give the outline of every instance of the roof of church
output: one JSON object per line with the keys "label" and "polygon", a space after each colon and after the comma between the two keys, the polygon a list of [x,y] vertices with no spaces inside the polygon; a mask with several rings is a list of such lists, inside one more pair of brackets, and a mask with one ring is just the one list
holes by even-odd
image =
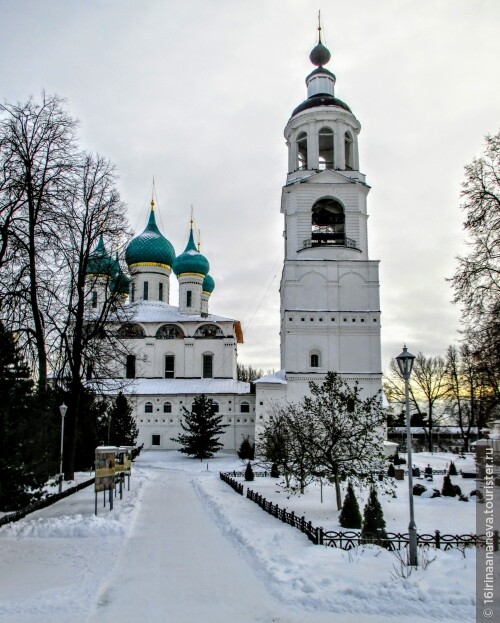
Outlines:
{"label": "roof of church", "polygon": [[292,113],[292,117],[302,111],[321,106],[331,106],[341,108],[347,111],[352,113],[352,112],[348,105],[341,100],[331,95],[327,94],[316,94],[303,101],[300,105],[294,109]]}
{"label": "roof of church", "polygon": [[198,322],[202,321],[207,322],[239,322],[231,318],[211,314],[204,315],[198,314],[187,315],[179,312],[179,308],[159,301],[145,301],[141,300],[127,306],[127,320],[139,322]]}
{"label": "roof of church", "polygon": [[125,256],[128,266],[146,264],[150,264],[159,265],[171,268],[175,258],[175,251],[173,245],[161,233],[156,223],[154,208],[154,201],[152,201],[150,214],[147,226],[143,232],[131,240],[127,247]]}
{"label": "roof of church", "polygon": [[259,383],[282,384],[287,384],[286,377],[286,369],[282,369],[270,375],[264,376],[254,381],[256,384]]}
{"label": "roof of church", "polygon": [[146,395],[163,395],[192,394],[196,395],[203,394],[250,394],[251,390],[250,384],[232,379],[158,379],[138,378],[136,379],[109,379],[102,381],[91,382],[92,384],[99,383],[100,387],[105,393],[114,394],[121,390],[124,394]]}
{"label": "roof of church", "polygon": [[101,233],[97,246],[89,255],[86,271],[86,275],[104,275],[112,277],[116,275],[120,270],[120,268],[118,260],[111,257],[106,251],[102,234]]}

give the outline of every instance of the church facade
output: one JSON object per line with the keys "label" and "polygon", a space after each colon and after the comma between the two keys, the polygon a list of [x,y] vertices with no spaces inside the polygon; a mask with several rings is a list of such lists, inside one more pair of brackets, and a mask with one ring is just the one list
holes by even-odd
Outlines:
{"label": "church facade", "polygon": [[[244,339],[239,321],[209,313],[209,300],[216,284],[209,274],[209,262],[195,245],[192,226],[185,251],[176,257],[173,247],[157,227],[153,201],[147,228],[127,244],[126,257],[130,279],[115,265],[110,287],[128,297],[127,322],[119,329],[130,353],[117,367],[117,381],[132,402],[140,433],[138,441],[147,449],[173,449],[179,446],[170,439],[180,433],[184,407],[189,410],[195,396],[202,393],[212,398],[227,427],[222,441],[226,450],[238,449],[244,437],[254,438],[260,424],[268,418],[273,402],[298,401],[307,393],[310,380],[321,382],[329,370],[338,372],[347,382],[358,382],[368,396],[381,390],[380,310],[378,264],[368,256],[367,199],[369,188],[359,166],[358,137],[361,125],[347,105],[335,96],[335,76],[326,67],[331,54],[322,43],[319,29],[319,41],[309,56],[315,69],[306,77],[307,97],[293,112],[284,132],[288,150],[288,170],[280,207],[284,217],[284,261],[280,289],[281,305],[280,316],[281,370],[250,384],[236,380],[237,347]],[[179,305],[170,305],[170,281],[172,270],[179,281]],[[100,241],[91,262],[113,264]],[[102,294],[95,289],[88,294],[92,306],[98,306]],[[95,275],[99,268],[91,265],[89,272]]]}

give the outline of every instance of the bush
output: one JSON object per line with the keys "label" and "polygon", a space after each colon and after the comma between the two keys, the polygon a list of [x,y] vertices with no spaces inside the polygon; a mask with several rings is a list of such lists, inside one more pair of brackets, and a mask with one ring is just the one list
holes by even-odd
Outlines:
{"label": "bush", "polygon": [[254,474],[251,463],[249,461],[248,463],[245,472],[245,477],[244,475],[245,481],[253,481],[254,479]]}
{"label": "bush", "polygon": [[433,490],[433,494],[432,494],[431,498],[441,497],[441,492],[437,489],[434,488]]}
{"label": "bush", "polygon": [[462,494],[459,495],[459,500],[464,502],[468,502],[469,500],[470,499],[466,496]]}
{"label": "bush", "polygon": [[445,475],[441,492],[443,496],[448,497],[454,497],[458,494],[455,488],[456,486],[452,484],[451,480],[449,475]]}
{"label": "bush", "polygon": [[393,463],[390,463],[387,473],[388,477],[390,477],[394,478],[395,476],[395,468]]}
{"label": "bush", "polygon": [[423,485],[419,483],[418,483],[413,486],[413,495],[417,495],[418,496],[422,495],[423,492],[427,491],[427,488]]}
{"label": "bush", "polygon": [[362,519],[357,500],[351,483],[349,481],[342,509],[339,516],[339,522],[342,527],[352,529],[357,529],[361,528]]}
{"label": "bush", "polygon": [[480,503],[484,501],[484,498],[482,492],[479,490],[472,490],[469,495],[470,495],[470,497],[476,496],[476,500]]}
{"label": "bush", "polygon": [[251,442],[249,436],[245,436],[240,445],[239,449],[237,453],[239,458],[243,460],[253,460],[255,456],[255,444]]}
{"label": "bush", "polygon": [[460,486],[456,485],[453,485],[453,489],[454,489],[456,495],[459,496],[462,494]]}
{"label": "bush", "polygon": [[385,530],[386,524],[383,516],[383,512],[378,498],[376,489],[372,487],[368,501],[366,504],[364,509],[363,522],[361,534],[361,542],[365,543],[369,542],[376,543],[383,545],[387,535]]}
{"label": "bush", "polygon": [[272,478],[279,478],[280,475],[279,470],[279,469],[276,463],[273,463],[271,467],[271,474],[270,474]]}
{"label": "bush", "polygon": [[449,464],[448,473],[450,476],[456,476],[457,474],[458,476],[456,467],[453,461]]}

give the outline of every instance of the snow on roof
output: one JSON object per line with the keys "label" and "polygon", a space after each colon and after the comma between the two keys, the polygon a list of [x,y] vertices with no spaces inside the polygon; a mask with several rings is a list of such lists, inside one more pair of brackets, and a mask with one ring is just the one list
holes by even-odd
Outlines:
{"label": "snow on roof", "polygon": [[115,394],[121,391],[125,394],[144,395],[211,394],[250,394],[250,384],[232,379],[156,379],[138,378],[136,379],[109,379],[101,381],[94,381],[93,384],[98,384],[103,392],[109,394]]}
{"label": "snow on roof", "polygon": [[284,384],[287,384],[286,377],[286,370],[284,369],[279,370],[279,371],[269,375],[264,376],[254,381],[256,383]]}
{"label": "snow on roof", "polygon": [[210,314],[203,316],[199,314],[187,315],[179,312],[179,308],[165,303],[154,301],[139,301],[129,305],[127,310],[128,312],[127,317],[129,321],[144,322],[236,322],[234,319]]}
{"label": "snow on roof", "polygon": [[[432,426],[433,433],[454,434],[459,434],[461,430],[459,426]],[[397,426],[395,427],[388,426],[390,432],[397,433],[406,433],[406,427]],[[425,432],[424,427],[416,427],[412,426],[410,430],[411,430],[411,434],[424,434]],[[478,434],[478,430],[477,427],[471,427],[471,434]]]}

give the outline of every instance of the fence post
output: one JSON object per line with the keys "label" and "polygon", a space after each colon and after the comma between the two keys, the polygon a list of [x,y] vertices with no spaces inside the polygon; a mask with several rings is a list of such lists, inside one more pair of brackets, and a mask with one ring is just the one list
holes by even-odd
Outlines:
{"label": "fence post", "polygon": [[498,530],[494,530],[493,533],[493,551],[497,552],[498,550],[499,552],[499,532]]}
{"label": "fence post", "polygon": [[289,518],[288,523],[293,526],[295,526],[295,512],[292,510],[289,514]]}
{"label": "fence post", "polygon": [[316,544],[321,545],[323,544],[323,529],[322,527],[318,527],[317,529],[316,527]]}
{"label": "fence post", "polygon": [[435,532],[435,543],[436,549],[440,549],[440,532],[441,531],[437,530]]}
{"label": "fence post", "polygon": [[300,522],[300,529],[303,534],[305,530],[305,518],[306,517],[302,516]]}

